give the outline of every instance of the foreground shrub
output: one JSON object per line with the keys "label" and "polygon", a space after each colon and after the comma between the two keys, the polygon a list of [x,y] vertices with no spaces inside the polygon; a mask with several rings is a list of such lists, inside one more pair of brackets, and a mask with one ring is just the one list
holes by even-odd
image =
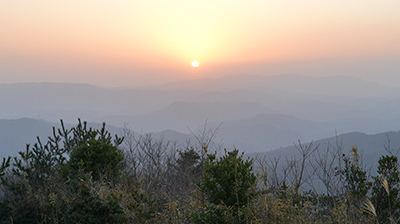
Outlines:
{"label": "foreground shrub", "polygon": [[[39,140],[33,147],[27,146],[26,151],[20,152],[18,157],[4,159],[0,169],[1,184],[0,193],[0,223],[114,223],[122,221],[120,199],[113,193],[103,197],[92,187],[103,183],[103,179],[107,179],[108,183],[115,182],[120,173],[119,165],[123,159],[123,153],[116,147],[123,141],[116,136],[113,144],[111,136],[105,129],[105,123],[99,131],[88,127],[85,122],[79,121],[78,125],[70,129],[65,128],[62,121],[60,130],[53,129],[53,136],[49,137],[48,141],[45,145]],[[108,188],[102,187],[113,192],[114,185],[107,184]]]}
{"label": "foreground shrub", "polygon": [[204,175],[202,180],[199,185],[201,191],[206,195],[207,201],[216,205],[223,204],[227,206],[241,207],[249,203],[255,194],[254,189],[257,179],[256,175],[252,171],[252,167],[253,163],[252,159],[244,160],[243,157],[243,152],[239,157],[238,155],[239,151],[236,149],[231,152],[225,151],[225,155],[217,160],[216,158],[216,154],[208,154],[208,159],[204,165]]}
{"label": "foreground shrub", "polygon": [[378,171],[379,176],[374,177],[374,183],[372,191],[372,201],[376,209],[377,217],[380,223],[390,223],[390,220],[400,220],[400,203],[399,194],[400,190],[399,186],[400,182],[400,172],[398,166],[398,158],[393,155],[387,155],[385,156],[381,156],[378,162]]}
{"label": "foreground shrub", "polygon": [[68,207],[66,223],[90,223],[94,224],[111,223],[122,223],[126,221],[126,215],[120,204],[122,198],[122,194],[120,194],[115,189],[111,189],[107,184],[92,181],[88,176],[86,180],[80,179],[77,184],[78,188],[74,190],[76,192],[69,201]]}
{"label": "foreground shrub", "polygon": [[[247,205],[255,195],[255,188],[257,181],[257,177],[252,171],[253,159],[243,160],[243,153],[238,157],[239,151],[236,149],[231,152],[225,151],[225,155],[218,159],[216,159],[216,153],[207,155],[208,157],[204,164],[204,174],[203,178],[199,184],[200,191],[204,193],[206,200],[211,204],[205,206],[202,210],[194,213],[193,220],[196,223],[242,223],[243,221],[242,207]],[[232,219],[228,219],[228,217],[235,217]]]}

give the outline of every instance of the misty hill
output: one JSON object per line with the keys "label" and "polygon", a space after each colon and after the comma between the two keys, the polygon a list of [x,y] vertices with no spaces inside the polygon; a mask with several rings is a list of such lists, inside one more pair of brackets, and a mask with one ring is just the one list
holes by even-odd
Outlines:
{"label": "misty hill", "polygon": [[[333,136],[334,130],[329,130],[330,124],[298,119],[292,116],[277,114],[263,114],[251,117],[247,119],[227,121],[221,125],[215,139],[216,143],[222,143],[225,148],[231,149],[235,147],[251,156],[255,155],[273,157],[277,156],[288,157],[299,155],[293,144],[300,140],[303,142],[314,139],[314,145],[319,145],[319,150],[325,150],[329,143],[334,145],[338,139],[343,145],[343,149],[346,154],[352,146],[356,146],[362,151],[366,161],[376,162],[378,156],[386,153],[385,149],[390,142],[390,147],[395,150],[400,148],[400,132],[388,132],[370,135],[358,132],[342,134],[335,137],[326,138],[319,140],[315,136]],[[52,134],[52,126],[59,128],[59,123],[24,118],[15,120],[0,120],[0,156],[15,155],[19,151],[25,150],[27,144],[32,144],[36,143],[36,137],[39,136],[43,142],[47,142],[47,137]],[[154,132],[148,133],[155,139],[163,139],[167,141],[175,142],[183,147],[188,140],[193,144],[197,142],[192,134],[186,134],[171,130],[167,130],[160,132]],[[121,128],[110,125],[107,125],[107,129],[112,133],[122,136],[123,132]],[[101,123],[88,123],[89,127],[100,128]],[[209,122],[206,128],[214,128],[220,124]],[[67,128],[74,126],[76,124],[66,124]],[[135,133],[136,138],[145,133]],[[280,148],[276,150],[268,151],[275,148]],[[194,130],[195,134],[199,131]],[[258,153],[250,153],[258,151]]]}
{"label": "misty hill", "polygon": [[269,76],[257,76],[237,75],[214,79],[202,79],[149,87],[141,89],[125,88],[116,88],[108,89],[85,84],[41,83],[0,84],[0,119],[16,119],[25,117],[45,120],[56,123],[61,119],[69,123],[75,123],[77,118],[98,123],[104,122],[122,128],[126,123],[137,132],[159,132],[165,130],[171,130],[187,134],[199,128],[207,121],[215,126],[223,123],[219,134],[228,146],[234,145],[245,150],[267,150],[290,144],[298,140],[307,141],[331,136],[335,130],[340,134],[355,131],[369,133],[400,130],[400,101],[398,89],[392,89],[359,79],[346,76],[312,77],[293,75]]}
{"label": "misty hill", "polygon": [[[39,137],[42,143],[46,143],[49,136],[52,136],[53,127],[60,128],[60,122],[57,123],[48,121],[26,118],[14,119],[12,120],[0,119],[0,157],[15,156],[20,151],[24,151],[26,148],[26,144],[32,145],[37,143],[37,137]],[[148,134],[155,139],[163,139],[166,141],[175,142],[183,147],[189,140],[192,144],[196,141],[192,135],[185,134],[170,130],[166,130],[161,132],[152,132]],[[120,136],[122,137],[124,133],[123,129],[121,128],[106,124],[106,128],[111,134]],[[92,127],[98,129],[102,128],[102,123],[87,122],[88,127]],[[66,128],[76,127],[77,121],[74,123],[65,123]],[[140,135],[145,133],[133,133],[135,138],[139,138]]]}
{"label": "misty hill", "polygon": [[[376,164],[380,156],[389,154],[386,149],[391,149],[394,154],[398,154],[400,149],[400,131],[396,132],[392,131],[376,134],[368,135],[363,133],[357,132],[348,133],[332,137],[314,141],[312,145],[318,146],[318,150],[322,153],[327,149],[328,145],[335,147],[340,144],[344,154],[348,156],[351,147],[356,146],[363,158],[364,164],[366,167],[376,169],[368,164]],[[293,144],[292,146],[282,147],[273,151],[252,153],[247,154],[248,156],[253,157],[257,156],[262,157],[266,156],[268,158],[281,157],[282,163],[286,158],[301,158],[299,152]],[[310,144],[304,142],[301,144]]]}
{"label": "misty hill", "polygon": [[246,119],[236,120],[224,122],[220,127],[217,137],[219,139],[228,147],[235,147],[246,152],[267,151],[275,149],[284,146],[288,146],[299,140],[305,141],[309,141],[313,139],[319,139],[323,137],[330,136],[334,133],[334,130],[331,125],[332,124],[300,119],[293,116],[280,114],[260,114]]}
{"label": "misty hill", "polygon": [[360,116],[360,110],[375,109],[376,105],[390,100],[386,98],[367,97],[363,98],[345,97],[332,97],[310,96],[302,94],[284,93],[279,94],[277,93],[270,94],[262,91],[252,90],[234,90],[225,92],[220,91],[210,92],[204,92],[188,98],[188,101],[197,102],[222,102],[226,103],[233,102],[250,102],[263,105],[268,108],[270,112],[277,113],[288,114],[305,119],[316,120],[332,120],[344,118],[355,115]]}
{"label": "misty hill", "polygon": [[[0,119],[0,157],[12,155],[16,155],[20,151],[24,151],[26,148],[26,144],[32,145],[37,143],[37,137],[39,137],[42,143],[46,143],[49,136],[52,136],[53,132],[53,127],[60,128],[60,123],[50,122],[49,121],[26,118],[20,119],[14,119],[12,120]],[[121,134],[121,129],[107,124],[107,130],[114,134]],[[101,128],[102,124],[98,123],[88,123],[88,126],[95,128]],[[70,128],[76,125],[65,123],[66,128]]]}
{"label": "misty hill", "polygon": [[121,126],[123,126],[126,121],[132,129],[138,132],[142,131],[146,132],[159,131],[170,129],[185,133],[188,133],[190,129],[194,130],[205,123],[205,121],[221,123],[226,120],[233,120],[252,116],[270,111],[267,108],[260,104],[252,103],[248,102],[244,103],[205,102],[203,103],[185,102],[179,101],[181,102],[175,102],[160,110],[134,116],[108,116],[100,119],[106,120],[111,124]]}
{"label": "misty hill", "polygon": [[246,75],[236,75],[213,79],[209,78],[197,80],[184,81],[157,86],[158,89],[175,90],[185,90],[189,89],[194,90],[221,91],[229,91],[237,89],[252,90],[258,90],[271,93],[272,92],[278,92],[297,93],[324,96],[351,96],[355,97],[376,96],[391,96],[396,93],[399,97],[399,90],[382,86],[375,83],[366,81],[361,79],[349,76],[312,77],[300,75],[288,74],[284,75],[268,76]]}
{"label": "misty hill", "polygon": [[324,77],[311,77],[295,75],[265,76],[257,76],[238,75],[234,76],[228,76],[218,79],[202,79],[169,84],[145,89],[138,89],[118,88],[108,89],[85,84],[39,83],[0,84],[0,118],[7,119],[14,119],[25,117],[43,119],[57,122],[60,118],[73,122],[78,117],[84,118],[88,120],[97,119],[107,116],[131,116],[160,110],[178,101],[198,103],[200,102],[257,103],[269,108],[270,112],[288,114],[305,119],[329,119],[345,118],[355,114],[360,115],[360,111],[367,112],[370,117],[378,116],[393,117],[399,112],[400,100],[396,97],[400,95],[398,89],[392,89],[359,79],[346,76]]}
{"label": "misty hill", "polygon": [[15,119],[26,117],[42,119],[48,120],[56,122],[60,119],[68,120],[69,122],[73,122],[79,117],[89,120],[108,115],[130,115],[160,109],[177,100],[182,100],[192,94],[185,92],[134,89],[118,88],[108,89],[86,84],[56,83],[19,83],[17,84],[0,84],[0,118]]}
{"label": "misty hill", "polygon": [[[211,128],[216,128],[220,125],[217,137],[218,141],[223,142],[225,146],[230,147],[234,146],[240,149],[248,152],[263,151],[291,145],[299,140],[303,141],[309,141],[324,138],[331,136],[336,132],[340,134],[357,131],[370,133],[383,132],[389,130],[399,130],[399,121],[391,119],[381,119],[365,116],[351,117],[343,119],[320,121],[305,119],[301,119],[291,115],[272,113],[266,113],[263,111],[270,111],[261,105],[253,103],[202,103],[176,102],[161,110],[150,113],[137,116],[111,116],[102,118],[102,120],[107,120],[110,124],[121,126],[127,122],[131,128],[137,132],[161,131],[167,129],[171,129],[183,133],[187,133],[191,130],[202,129],[205,122],[207,119],[207,126]],[[331,111],[327,110],[326,115],[334,114],[335,110]],[[310,116],[317,112],[317,108],[316,111],[309,111]],[[341,106],[336,108],[343,109]]]}
{"label": "misty hill", "polygon": [[332,121],[350,118],[366,118],[364,119],[376,118],[381,120],[396,119],[400,111],[400,90],[395,88],[389,88],[372,82],[368,82],[361,79],[348,76],[312,77],[297,75],[259,76],[238,75],[234,76],[227,76],[217,79],[204,79],[178,82],[155,87],[154,88],[182,90],[199,90],[199,93],[187,98],[186,101],[201,102],[211,101],[224,102],[250,102],[262,104],[275,113],[289,114],[304,119],[325,121],[327,120]]}
{"label": "misty hill", "polygon": [[[269,150],[283,146],[290,145],[299,139],[303,140],[314,139],[316,132],[322,132],[316,136],[324,135],[328,136],[333,132],[323,133],[321,126],[327,130],[328,128],[316,122],[301,120],[291,116],[272,114],[255,115],[247,119],[227,121],[221,125],[219,131],[215,137],[217,142],[223,143],[224,147],[231,148],[234,146],[243,151],[251,152]],[[36,143],[36,136],[39,136],[43,142],[47,142],[47,137],[52,134],[52,126],[57,128],[61,125],[58,123],[32,119],[18,119],[16,120],[0,120],[0,143],[1,155],[10,155],[25,149],[25,145]],[[188,134],[178,132],[174,130],[166,130],[157,132],[149,132],[156,139],[162,138],[168,141],[175,141],[182,145],[189,140],[194,144],[195,140],[192,133]],[[107,123],[107,129],[114,134],[122,135],[124,131],[120,128]],[[208,122],[206,129],[210,128],[214,130],[220,123]],[[96,128],[101,128],[101,122],[96,123],[88,123],[89,126]],[[140,134],[146,134],[140,130],[135,132],[135,138]],[[74,124],[65,123],[67,128],[74,126]],[[191,130],[196,133],[199,131],[195,128]],[[128,123],[127,128],[132,128]],[[204,125],[204,121],[201,125],[199,122],[199,126]],[[153,117],[148,117],[149,121]]]}
{"label": "misty hill", "polygon": [[49,121],[31,119],[23,118],[25,119],[11,120],[0,120],[0,157],[3,157],[11,155],[15,155],[19,151],[24,151],[26,148],[26,144],[33,144],[37,142],[36,137],[40,137],[42,141],[47,141],[47,137],[52,134],[52,127],[56,125],[55,123],[47,122]]}

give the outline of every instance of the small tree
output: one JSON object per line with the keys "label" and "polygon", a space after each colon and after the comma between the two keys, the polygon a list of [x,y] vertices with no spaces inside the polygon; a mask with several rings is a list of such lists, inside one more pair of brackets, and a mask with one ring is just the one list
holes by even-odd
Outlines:
{"label": "small tree", "polygon": [[228,206],[240,207],[248,204],[254,195],[254,188],[257,180],[256,176],[252,171],[253,160],[249,159],[245,161],[243,158],[243,152],[239,157],[238,155],[239,151],[236,149],[231,152],[225,151],[225,155],[217,160],[216,158],[216,154],[208,154],[208,159],[204,165],[204,176],[199,185],[201,191],[205,194],[208,201],[216,205],[221,204]]}
{"label": "small tree", "polygon": [[176,161],[177,178],[176,179],[180,180],[180,184],[181,186],[182,184],[185,189],[191,189],[190,184],[194,182],[195,181],[199,181],[201,175],[202,169],[200,162],[200,155],[192,148],[187,148],[187,149],[183,151],[179,151],[179,156],[177,160]]}
{"label": "small tree", "polygon": [[205,205],[205,211],[195,212],[193,214],[193,223],[244,223],[245,217],[245,209],[243,209],[251,200],[255,195],[255,186],[257,182],[257,177],[252,171],[253,159],[243,160],[243,152],[239,157],[237,148],[231,152],[225,150],[225,154],[222,158],[216,159],[216,153],[212,154],[207,154],[207,159],[204,164],[203,173],[203,177],[198,185],[201,192],[205,194],[206,199],[211,205]]}
{"label": "small tree", "polygon": [[[43,144],[38,137],[38,142],[31,147],[27,145],[26,151],[20,152],[18,157],[3,159],[0,169],[0,223],[64,223],[69,215],[76,217],[83,213],[90,216],[100,213],[102,217],[117,215],[121,221],[121,207],[119,203],[121,198],[110,194],[106,199],[92,192],[86,185],[81,185],[82,179],[99,180],[106,176],[108,180],[104,188],[109,187],[108,182],[112,181],[120,172],[120,164],[123,159],[123,154],[117,147],[123,140],[116,136],[113,143],[111,135],[105,129],[105,123],[102,129],[96,130],[86,127],[86,122],[79,121],[78,126],[67,130],[61,120],[61,129],[53,128],[53,136],[49,137],[47,143]],[[96,219],[101,223],[107,223],[100,219]],[[78,173],[83,175],[76,178]],[[77,200],[70,200],[74,196]],[[94,214],[89,214],[89,209]],[[64,175],[60,175],[60,169]],[[91,209],[95,205],[97,209]]]}
{"label": "small tree", "polygon": [[350,151],[352,155],[351,159],[349,158],[344,158],[345,166],[342,172],[344,176],[346,184],[345,187],[346,192],[351,199],[359,205],[366,197],[368,192],[371,187],[371,182],[368,181],[367,172],[361,167],[360,162],[360,157],[358,153],[358,149],[356,147],[352,147]]}
{"label": "small tree", "polygon": [[66,213],[67,215],[65,223],[69,224],[76,223],[91,223],[95,224],[106,223],[124,223],[127,219],[124,211],[120,204],[122,200],[122,194],[116,189],[111,189],[103,183],[99,182],[93,182],[90,176],[84,176],[85,179],[80,179],[77,184],[75,192],[70,199],[68,209]]}
{"label": "small tree", "polygon": [[91,174],[94,180],[101,180],[105,178],[109,180],[113,180],[116,176],[117,177],[121,170],[120,169],[121,163],[124,157],[123,152],[116,147],[105,140],[99,139],[93,139],[87,140],[87,142],[76,147],[72,150],[70,159],[67,163],[65,167],[73,173],[80,171]]}
{"label": "small tree", "polygon": [[116,136],[113,144],[111,134],[105,130],[105,122],[101,130],[94,130],[91,128],[86,128],[86,122],[82,123],[79,121],[78,125],[72,131],[73,135],[69,138],[67,133],[66,135],[64,144],[69,154],[70,158],[62,168],[64,175],[73,176],[81,172],[90,174],[94,180],[102,180],[105,178],[109,181],[113,181],[121,171],[121,167],[124,156],[123,151],[117,148],[122,143],[122,139]]}
{"label": "small tree", "polygon": [[1,185],[0,216],[0,223],[24,223],[55,222],[64,211],[62,207],[63,202],[59,203],[54,200],[52,204],[49,199],[51,196],[54,199],[61,195],[65,189],[58,174],[58,167],[64,163],[66,159],[66,152],[64,148],[60,147],[61,138],[57,133],[55,128],[53,128],[53,136],[49,138],[48,142],[44,144],[37,138],[38,142],[31,147],[28,144],[25,151],[19,151],[19,157],[12,157],[4,158],[0,170]]}
{"label": "small tree", "polygon": [[346,203],[347,207],[346,212],[347,217],[353,217],[357,220],[362,221],[360,220],[366,221],[365,218],[366,218],[362,212],[362,206],[367,197],[368,192],[373,184],[368,180],[367,172],[360,164],[360,156],[356,147],[350,148],[351,158],[344,158],[345,166],[341,173],[343,175],[345,183],[344,187],[347,198]]}

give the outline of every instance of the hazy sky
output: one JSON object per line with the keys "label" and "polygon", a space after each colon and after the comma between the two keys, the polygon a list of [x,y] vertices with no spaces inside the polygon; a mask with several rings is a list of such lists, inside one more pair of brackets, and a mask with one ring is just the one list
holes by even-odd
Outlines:
{"label": "hazy sky", "polygon": [[[240,74],[275,75],[285,73],[293,73],[316,76],[337,75],[351,75],[386,84],[397,85],[400,81],[400,0],[338,0],[332,1],[310,0],[297,1],[289,0],[148,0],[62,0],[1,0],[0,5],[0,83],[29,82],[68,82],[89,83],[105,86],[131,86],[161,83],[177,80]],[[191,67],[192,60],[198,60],[201,65],[197,68]]]}

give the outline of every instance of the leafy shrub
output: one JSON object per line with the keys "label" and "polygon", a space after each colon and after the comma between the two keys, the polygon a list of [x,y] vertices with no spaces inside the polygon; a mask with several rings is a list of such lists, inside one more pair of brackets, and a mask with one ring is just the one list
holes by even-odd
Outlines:
{"label": "leafy shrub", "polygon": [[66,223],[88,223],[92,224],[115,223],[122,223],[126,221],[126,216],[124,211],[120,204],[123,196],[114,191],[104,184],[92,182],[91,178],[89,176],[86,180],[80,179],[78,185],[77,193],[73,195],[69,203],[67,214]]}
{"label": "leafy shrub", "polygon": [[193,217],[193,222],[198,223],[243,223],[243,215],[241,212],[241,208],[247,205],[255,195],[255,186],[257,182],[257,177],[252,171],[253,159],[243,160],[243,152],[239,157],[238,155],[239,151],[236,149],[231,152],[225,151],[225,155],[218,159],[216,159],[216,153],[207,155],[208,157],[204,164],[204,175],[199,185],[200,191],[204,193],[207,200],[212,205],[206,205],[202,210],[194,212]]}
{"label": "leafy shrub", "polygon": [[231,152],[226,151],[224,156],[216,160],[216,154],[208,154],[208,159],[204,165],[204,175],[202,180],[199,185],[200,189],[206,196],[207,200],[211,203],[216,205],[223,204],[227,206],[231,206],[240,207],[246,205],[254,196],[254,188],[257,182],[257,177],[252,171],[253,160],[249,159],[245,161],[243,158],[243,152],[239,157],[238,155],[239,151],[236,149]]}
{"label": "leafy shrub", "polygon": [[92,138],[81,144],[73,148],[71,152],[69,160],[64,168],[65,173],[69,171],[73,175],[80,171],[91,174],[94,180],[102,180],[105,178],[110,181],[118,177],[120,170],[121,163],[124,157],[122,151],[105,139],[98,139]]}

